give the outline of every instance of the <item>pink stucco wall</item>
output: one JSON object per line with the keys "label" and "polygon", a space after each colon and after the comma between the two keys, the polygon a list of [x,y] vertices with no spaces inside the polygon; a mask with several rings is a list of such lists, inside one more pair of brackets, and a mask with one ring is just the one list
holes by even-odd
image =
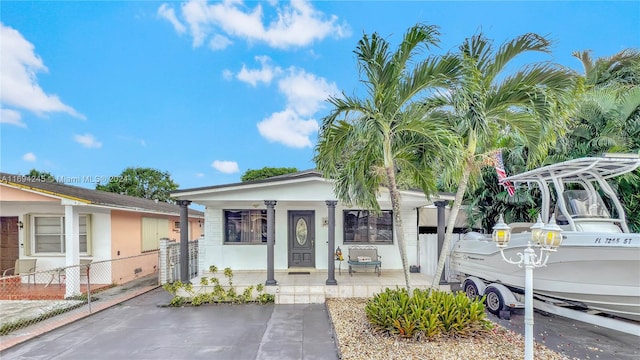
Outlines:
{"label": "pink stucco wall", "polygon": [[28,191],[14,188],[4,185],[0,185],[0,199],[3,201],[46,201],[59,202],[59,199],[38,194]]}
{"label": "pink stucco wall", "polygon": [[[170,216],[150,214],[146,214],[124,211],[112,210],[111,215],[112,250],[111,258],[114,259],[112,267],[112,281],[115,283],[123,283],[132,280],[137,277],[148,275],[156,272],[158,264],[158,251],[154,251],[142,252],[142,217],[150,217],[162,219],[168,219],[169,228],[168,230],[169,238],[173,239],[180,240],[180,233],[174,230],[174,222],[180,221],[179,216]],[[203,231],[197,219],[190,219],[192,239],[199,238]],[[142,270],[136,273],[135,269]]]}

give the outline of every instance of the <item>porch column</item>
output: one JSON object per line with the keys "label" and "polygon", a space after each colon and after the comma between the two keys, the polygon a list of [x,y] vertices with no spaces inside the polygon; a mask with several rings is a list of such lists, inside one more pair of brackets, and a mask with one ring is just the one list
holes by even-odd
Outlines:
{"label": "porch column", "polygon": [[80,261],[80,251],[79,247],[80,243],[79,238],[79,214],[78,207],[73,204],[62,202],[65,206],[65,217],[64,221],[65,241],[65,275],[66,279],[65,294],[65,298],[77,296],[81,294],[80,287],[80,270],[79,265]]}
{"label": "porch column", "polygon": [[180,207],[180,278],[181,283],[190,283],[189,264],[189,254],[188,223],[189,222],[188,215],[188,207],[192,202],[188,200],[178,200],[177,203]]}
{"label": "porch column", "polygon": [[267,279],[265,285],[269,286],[273,286],[277,285],[277,282],[274,278],[274,255],[275,233],[275,206],[278,201],[272,200],[263,201],[267,207]]}
{"label": "porch column", "polygon": [[335,257],[334,253],[335,245],[335,208],[338,201],[332,200],[327,200],[326,204],[328,208],[328,278],[326,281],[326,285],[337,285],[337,282],[335,278]]}
{"label": "porch column", "polygon": [[[438,260],[443,250],[443,246],[446,228],[445,225],[445,208],[449,201],[435,201],[434,204],[437,208],[437,236]],[[440,284],[447,284],[447,281],[445,279],[445,271],[442,271],[440,280],[439,281]]]}

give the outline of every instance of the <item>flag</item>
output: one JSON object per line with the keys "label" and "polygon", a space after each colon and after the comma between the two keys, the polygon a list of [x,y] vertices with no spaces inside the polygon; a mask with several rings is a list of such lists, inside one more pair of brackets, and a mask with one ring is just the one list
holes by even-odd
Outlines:
{"label": "flag", "polygon": [[495,154],[495,167],[499,182],[501,184],[505,187],[510,196],[514,196],[515,192],[515,187],[508,181],[503,180],[507,177],[505,172],[504,165],[501,150],[497,150]]}

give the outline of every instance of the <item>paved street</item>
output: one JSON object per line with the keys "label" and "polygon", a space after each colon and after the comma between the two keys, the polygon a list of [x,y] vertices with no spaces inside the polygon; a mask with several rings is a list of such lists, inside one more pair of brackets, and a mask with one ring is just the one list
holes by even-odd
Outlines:
{"label": "paved street", "polygon": [[[636,336],[577,321],[550,314],[534,311],[534,340],[557,352],[566,355],[571,358],[609,360],[635,360],[640,359],[640,333]],[[491,320],[524,335],[524,310],[520,309],[512,313],[510,320],[502,320],[493,315],[489,314]]]}

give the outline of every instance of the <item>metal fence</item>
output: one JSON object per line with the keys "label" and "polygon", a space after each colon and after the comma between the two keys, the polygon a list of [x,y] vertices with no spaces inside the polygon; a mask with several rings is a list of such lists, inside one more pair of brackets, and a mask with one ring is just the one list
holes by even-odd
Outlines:
{"label": "metal fence", "polygon": [[40,269],[36,262],[35,270],[21,272],[14,275],[10,271],[0,278],[0,336],[8,335],[17,329],[45,321],[63,313],[91,313],[94,305],[112,298],[114,294],[121,294],[124,289],[130,288],[133,283],[143,283],[147,285],[158,285],[158,251],[140,255],[96,262],[82,260],[77,265],[46,269]]}
{"label": "metal fence", "polygon": [[[175,240],[171,240],[164,238],[160,240],[159,261],[160,273],[159,280],[160,284],[172,283],[181,279],[180,243]],[[189,241],[188,248],[189,252],[188,256],[189,272],[189,280],[197,276],[199,271],[198,264],[199,260],[198,243],[198,239]]]}

